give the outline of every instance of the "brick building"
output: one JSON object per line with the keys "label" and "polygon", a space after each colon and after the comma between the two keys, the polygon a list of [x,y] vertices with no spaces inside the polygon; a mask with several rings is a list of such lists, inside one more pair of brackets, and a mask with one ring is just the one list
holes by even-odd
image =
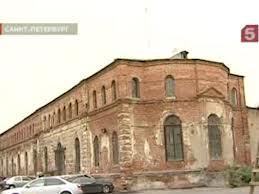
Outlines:
{"label": "brick building", "polygon": [[138,189],[148,187],[176,187],[203,183],[206,172],[220,171],[235,161],[239,164],[250,163],[250,144],[247,114],[244,92],[243,76],[231,74],[228,68],[222,63],[196,59],[187,59],[185,55],[169,59],[141,60],[118,59],[90,77],[83,80],[71,89],[39,109],[0,135],[0,175],[35,174],[42,172],[50,174],[62,174],[83,173],[100,174],[113,180],[119,189]]}

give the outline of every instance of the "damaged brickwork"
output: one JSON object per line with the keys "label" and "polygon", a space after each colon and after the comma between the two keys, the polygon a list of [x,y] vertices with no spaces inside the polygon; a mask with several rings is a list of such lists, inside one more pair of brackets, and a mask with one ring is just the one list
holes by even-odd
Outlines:
{"label": "damaged brickwork", "polygon": [[196,59],[173,59],[141,60],[117,59],[114,62],[90,77],[82,81],[71,89],[49,103],[42,107],[8,130],[0,135],[0,175],[7,176],[22,174],[34,175],[39,173],[58,174],[89,173],[98,176],[104,176],[113,181],[118,190],[136,190],[148,188],[167,188],[186,187],[196,185],[206,185],[206,172],[220,172],[233,163],[242,164],[250,164],[250,142],[248,126],[248,117],[244,93],[244,81],[242,76],[231,74],[228,68],[222,63],[208,61]]}

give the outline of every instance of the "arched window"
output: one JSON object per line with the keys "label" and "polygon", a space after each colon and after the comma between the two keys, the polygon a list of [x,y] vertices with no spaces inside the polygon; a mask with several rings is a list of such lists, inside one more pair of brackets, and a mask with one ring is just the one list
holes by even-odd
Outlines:
{"label": "arched window", "polygon": [[14,159],[12,157],[11,164],[11,173],[13,177],[15,174],[15,165],[14,167],[15,163],[14,165]]}
{"label": "arched window", "polygon": [[164,123],[164,127],[165,143],[166,155],[166,159],[167,161],[178,160],[183,160],[184,158],[183,151],[182,132],[181,120],[176,116],[174,115],[167,117]]}
{"label": "arched window", "polygon": [[47,127],[52,128],[52,126],[51,115],[49,113],[48,120],[49,126]]}
{"label": "arched window", "polygon": [[55,112],[53,112],[52,119],[52,126],[56,125],[55,124],[55,115],[56,117]]}
{"label": "arched window", "polygon": [[69,103],[68,114],[69,119],[72,119],[72,103]]}
{"label": "arched window", "polygon": [[119,162],[119,147],[118,140],[118,136],[116,132],[113,132],[112,137],[112,142],[113,158],[113,162],[114,164],[118,164]]}
{"label": "arched window", "polygon": [[18,171],[18,175],[22,174],[21,173],[21,169],[20,160],[20,154],[18,154],[17,159]]}
{"label": "arched window", "polygon": [[208,132],[209,144],[209,148],[210,158],[215,160],[220,159],[222,155],[221,139],[220,124],[220,120],[218,116],[214,114],[211,114],[208,118]]}
{"label": "arched window", "polygon": [[237,91],[234,87],[231,91],[231,103],[233,106],[237,106]]}
{"label": "arched window", "polygon": [[102,98],[102,102],[104,106],[106,103],[106,91],[105,86],[102,86],[101,92]]}
{"label": "arched window", "polygon": [[174,78],[170,75],[168,76],[167,76],[165,80],[165,84],[166,96],[169,97],[173,97],[175,94],[175,82]]}
{"label": "arched window", "polygon": [[93,94],[93,107],[96,108],[97,108],[97,100],[96,91],[94,89]]}
{"label": "arched window", "polygon": [[234,122],[234,118],[232,118],[231,121],[231,129],[232,133],[233,147],[233,156],[235,160],[236,158],[236,144],[235,137]]}
{"label": "arched window", "polygon": [[4,163],[2,158],[1,160],[1,176],[4,176],[4,169],[3,171],[4,167]]}
{"label": "arched window", "polygon": [[58,110],[58,123],[62,122],[61,121],[61,112],[59,108]]}
{"label": "arched window", "polygon": [[66,107],[64,105],[63,110],[63,120],[65,123],[66,119]]}
{"label": "arched window", "polygon": [[47,127],[46,120],[46,116],[44,116],[43,119],[43,129],[45,130]]}
{"label": "arched window", "polygon": [[35,176],[37,173],[37,161],[38,163],[37,159],[38,161],[37,152],[36,150],[33,150],[33,164],[34,172]]}
{"label": "arched window", "polygon": [[132,97],[135,98],[140,98],[140,89],[139,82],[138,78],[134,77],[132,80]]}
{"label": "arched window", "polygon": [[80,172],[81,168],[81,163],[80,159],[81,161],[80,150],[80,142],[78,138],[76,138],[75,141],[75,172],[78,173]]}
{"label": "arched window", "polygon": [[58,176],[59,175],[65,174],[65,146],[64,148],[60,142],[57,145],[57,149],[55,151],[55,165],[57,172]]}
{"label": "arched window", "polygon": [[115,80],[113,80],[111,86],[112,100],[113,101],[115,101],[117,99],[116,88],[116,84]]}
{"label": "arched window", "polygon": [[94,162],[95,166],[99,166],[99,141],[97,136],[95,136],[93,144],[94,144]]}
{"label": "arched window", "polygon": [[45,172],[48,172],[48,152],[47,147],[44,147],[44,168]]}
{"label": "arched window", "polygon": [[8,172],[9,167],[8,162],[8,157],[6,157],[6,176],[9,176],[9,170]]}
{"label": "arched window", "polygon": [[25,153],[25,158],[24,156],[25,162],[25,174],[28,175],[28,155],[26,151]]}
{"label": "arched window", "polygon": [[76,116],[80,113],[79,112],[78,99],[77,101],[76,99],[75,104],[75,114]]}

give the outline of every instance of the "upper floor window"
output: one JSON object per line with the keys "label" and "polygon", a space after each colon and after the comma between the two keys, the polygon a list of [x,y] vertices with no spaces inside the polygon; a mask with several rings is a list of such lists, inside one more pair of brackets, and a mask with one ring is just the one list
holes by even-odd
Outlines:
{"label": "upper floor window", "polygon": [[106,103],[106,91],[105,86],[102,86],[101,95],[102,93],[102,102],[104,106]]}
{"label": "upper floor window", "polygon": [[47,126],[46,123],[46,116],[44,116],[43,119],[43,127],[45,130]]}
{"label": "upper floor window", "polygon": [[165,80],[165,84],[166,96],[169,97],[173,97],[175,94],[175,82],[174,78],[170,75],[168,75]]}
{"label": "upper floor window", "polygon": [[47,127],[52,128],[51,115],[49,113],[48,118],[48,120],[49,126]]}
{"label": "upper floor window", "polygon": [[116,92],[116,83],[113,79],[111,86],[112,100],[112,101],[116,100],[117,97]]}
{"label": "upper floor window", "polygon": [[79,112],[78,100],[75,100],[75,114],[76,116],[80,113]]}
{"label": "upper floor window", "polygon": [[52,119],[52,126],[56,125],[55,124],[55,112],[53,112]]}
{"label": "upper floor window", "polygon": [[230,101],[231,99],[231,103],[233,106],[237,106],[237,91],[234,87],[231,91],[231,97]]}
{"label": "upper floor window", "polygon": [[63,121],[66,121],[66,107],[64,105],[63,110]]}
{"label": "upper floor window", "polygon": [[61,112],[59,108],[58,110],[58,123],[62,122],[61,121]]}
{"label": "upper floor window", "polygon": [[96,91],[94,89],[93,94],[93,107],[96,108],[97,108],[97,100]]}
{"label": "upper floor window", "polygon": [[132,79],[132,97],[135,98],[140,98],[140,92],[139,79],[135,77]]}
{"label": "upper floor window", "polygon": [[73,118],[72,117],[72,105],[73,104],[69,103],[68,114],[69,119]]}

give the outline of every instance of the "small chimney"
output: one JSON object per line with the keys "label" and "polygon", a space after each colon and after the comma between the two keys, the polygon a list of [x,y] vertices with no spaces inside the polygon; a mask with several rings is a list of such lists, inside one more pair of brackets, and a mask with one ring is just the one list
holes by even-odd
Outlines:
{"label": "small chimney", "polygon": [[190,53],[186,51],[182,51],[172,56],[170,59],[187,59],[188,57],[188,53]]}

